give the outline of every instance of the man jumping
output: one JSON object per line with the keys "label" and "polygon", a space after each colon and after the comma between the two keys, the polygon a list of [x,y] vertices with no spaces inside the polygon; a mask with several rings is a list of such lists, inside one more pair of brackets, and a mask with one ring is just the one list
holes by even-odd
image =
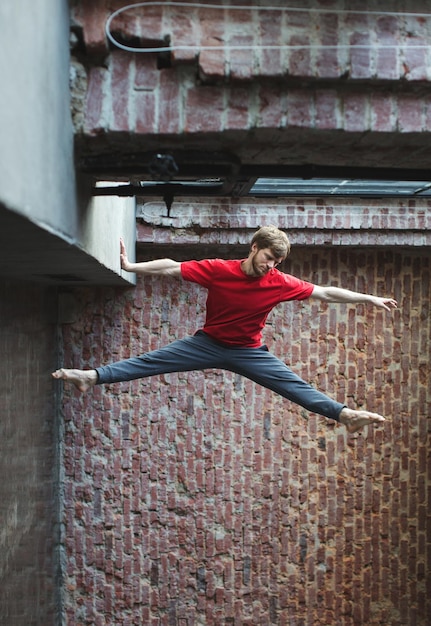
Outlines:
{"label": "man jumping", "polygon": [[262,341],[262,332],[267,318],[272,309],[281,302],[313,298],[324,302],[347,303],[365,303],[390,311],[398,306],[393,298],[373,296],[335,287],[320,287],[280,271],[276,268],[290,253],[290,243],[285,233],[273,226],[261,227],[253,236],[247,258],[242,260],[227,260],[215,259],[179,262],[169,259],[163,259],[138,263],[129,263],[124,244],[121,240],[121,268],[139,275],[168,275],[196,283],[208,289],[205,325],[192,336],[177,340],[163,348],[121,361],[89,370],[59,369],[52,376],[70,383],[83,393],[95,385],[119,382],[168,373],[216,368],[228,370],[242,375],[311,411],[343,423],[351,434],[370,424],[385,422],[384,416],[364,410],[353,409],[333,400],[301,379],[282,361],[270,353]]}

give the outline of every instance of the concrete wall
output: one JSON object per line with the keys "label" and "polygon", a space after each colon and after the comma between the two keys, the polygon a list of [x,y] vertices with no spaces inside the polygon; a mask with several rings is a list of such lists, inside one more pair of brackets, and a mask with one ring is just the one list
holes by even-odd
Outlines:
{"label": "concrete wall", "polygon": [[0,72],[3,88],[7,98],[3,98],[0,107],[0,130],[2,138],[0,153],[0,178],[1,200],[5,206],[47,228],[73,240],[79,232],[79,216],[77,211],[73,159],[73,134],[70,114],[69,75],[69,26],[68,3],[64,1],[38,0],[29,4],[22,0],[17,2],[8,0],[0,6],[0,29],[2,50]]}
{"label": "concrete wall", "polygon": [[[0,5],[0,78],[4,95],[0,103],[0,256],[0,274],[5,277],[21,278],[47,282],[62,282],[62,276],[75,277],[77,282],[114,282],[125,285],[129,277],[119,277],[118,239],[121,235],[127,240],[132,254],[134,247],[134,218],[135,206],[132,200],[97,202],[104,210],[97,214],[91,203],[91,181],[77,180],[74,163],[74,139],[70,108],[69,9],[67,0],[36,0],[30,3],[7,0]],[[94,234],[105,233],[105,246],[101,248],[100,241]]]}

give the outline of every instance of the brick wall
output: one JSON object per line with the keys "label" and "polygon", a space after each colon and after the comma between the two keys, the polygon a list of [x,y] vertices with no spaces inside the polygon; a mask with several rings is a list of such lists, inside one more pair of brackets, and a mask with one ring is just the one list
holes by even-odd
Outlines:
{"label": "brick wall", "polygon": [[[265,339],[277,355],[290,361],[297,372],[338,399],[384,413],[389,418],[384,427],[353,437],[323,418],[309,415],[248,381],[220,371],[174,375],[97,389],[83,397],[65,389],[65,480],[64,523],[66,623],[71,625],[202,624],[385,626],[427,626],[430,604],[429,382],[430,340],[429,304],[429,207],[427,201],[338,201],[326,199],[264,202],[221,199],[175,199],[171,218],[156,197],[138,206],[137,236],[141,257],[245,256],[250,233],[261,224],[273,222],[290,232],[295,247],[285,269],[312,281],[396,296],[401,307],[391,315],[365,308],[304,303],[283,306],[270,318]],[[176,149],[228,151],[243,163],[312,164],[383,167],[430,168],[430,99],[429,18],[425,1],[378,3],[363,1],[359,9],[341,0],[309,0],[307,14],[290,10],[277,18],[265,12],[193,9],[161,3],[113,21],[115,35],[136,44],[189,43],[255,43],[253,52],[175,50],[170,56],[134,54],[108,46],[104,30],[107,17],[124,2],[99,0],[72,4],[72,98],[78,165],[81,157]],[[81,290],[75,293],[78,318],[63,328],[65,365],[89,367],[140,352],[193,332],[203,320],[204,293],[196,287],[171,280],[141,280],[135,291]],[[302,47],[268,51],[259,46],[268,42]],[[279,2],[285,9],[302,3]]]}
{"label": "brick wall", "polygon": [[[260,76],[277,77],[367,79],[419,81],[430,80],[427,44],[429,24],[428,3],[424,0],[413,0],[407,7],[403,1],[380,2],[378,8],[368,0],[354,6],[340,0],[309,0],[306,5],[287,0],[257,5],[249,0],[242,1],[243,10],[229,9],[227,4],[219,3],[220,9],[213,6],[180,6],[162,0],[158,6],[140,6],[122,13],[111,22],[111,30],[118,39],[127,45],[153,47],[170,45],[173,49],[173,61],[175,65],[195,63],[198,67],[201,80],[212,82],[224,76],[245,80]],[[113,0],[97,0],[90,5],[76,2],[72,12],[75,23],[83,29],[83,41],[89,55],[98,56],[109,54],[108,41],[105,34],[105,22],[114,11],[127,5]],[[230,46],[250,46],[245,50],[231,49]],[[227,55],[223,58],[218,52],[225,47]],[[278,46],[282,48],[268,49],[264,46]],[[207,50],[206,46],[215,46],[216,50]]]}
{"label": "brick wall", "polygon": [[[359,10],[341,1],[309,0],[304,12],[292,10],[299,3],[279,2],[285,11],[241,11],[174,7],[162,2],[161,6],[129,11],[112,21],[112,31],[120,40],[137,45],[197,45],[195,50],[174,50],[167,63],[156,54],[130,53],[108,45],[104,30],[107,17],[123,3],[99,0],[90,4],[78,2],[72,11],[73,27],[77,34],[72,66],[75,123],[78,154],[184,147],[212,150],[230,150],[244,163],[255,162],[301,163],[402,167],[429,167],[428,135],[431,127],[429,50],[426,46],[431,26],[427,2],[419,0],[409,3],[408,10],[403,2],[380,3],[377,12],[373,2],[362,2]],[[252,50],[199,50],[204,45],[227,46],[254,45]],[[290,46],[279,50],[264,50],[266,44]]]}
{"label": "brick wall", "polygon": [[[430,255],[402,250],[353,250],[295,249],[286,269],[318,284],[336,283],[354,289],[395,295],[401,308],[390,314],[360,306],[293,303],[280,306],[270,318],[265,339],[275,354],[287,360],[297,372],[339,400],[383,412],[389,421],[364,435],[349,436],[332,422],[308,413],[243,378],[219,371],[175,374],[94,389],[83,397],[66,388],[64,399],[65,439],[64,477],[65,619],[68,625],[192,624],[312,624],[426,626],[430,609],[429,544],[429,366],[430,324],[429,309]],[[174,279],[145,279],[132,290],[76,290],[77,321],[63,326],[65,364],[88,367],[157,347],[194,331],[203,320],[204,290]]]}
{"label": "brick wall", "polygon": [[361,199],[323,197],[315,199],[311,198],[260,199],[200,198],[181,198],[173,202],[169,218],[165,203],[157,199],[137,203],[137,239],[149,257],[159,254],[164,249],[166,255],[173,245],[176,250],[185,249],[187,255],[190,246],[198,247],[207,255],[214,255],[214,247],[224,243],[223,255],[232,254],[232,246],[238,255],[238,248],[246,255],[251,235],[262,225],[275,224],[286,231],[295,246],[325,245],[345,247],[398,246],[419,248],[431,246],[431,219],[430,202],[424,199],[369,199],[366,203]]}
{"label": "brick wall", "polygon": [[0,541],[1,557],[0,580],[0,626],[54,626],[59,623],[60,604],[58,534],[59,481],[58,426],[54,392],[49,373],[57,366],[57,331],[56,327],[57,303],[55,292],[32,285],[0,281],[0,351],[1,355],[0,396]]}

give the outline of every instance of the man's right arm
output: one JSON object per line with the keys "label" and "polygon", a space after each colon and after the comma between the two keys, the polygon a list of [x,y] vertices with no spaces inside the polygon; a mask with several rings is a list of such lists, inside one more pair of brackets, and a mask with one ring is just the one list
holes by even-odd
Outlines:
{"label": "man's right arm", "polygon": [[152,261],[136,263],[132,263],[128,261],[127,254],[123,240],[121,238],[120,243],[120,252],[121,266],[123,270],[141,275],[166,275],[181,277],[181,263],[175,261],[170,259],[161,259]]}

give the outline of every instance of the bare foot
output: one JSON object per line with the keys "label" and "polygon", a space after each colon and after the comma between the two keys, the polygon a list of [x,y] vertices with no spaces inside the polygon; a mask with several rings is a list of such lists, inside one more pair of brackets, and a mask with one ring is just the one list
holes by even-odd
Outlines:
{"label": "bare foot", "polygon": [[345,425],[348,432],[353,433],[357,432],[365,426],[374,423],[381,423],[385,421],[384,417],[376,413],[372,413],[365,410],[355,410],[344,407],[340,414],[340,422]]}
{"label": "bare foot", "polygon": [[77,389],[83,393],[96,384],[97,380],[97,374],[95,370],[62,369],[62,368],[52,373],[53,378],[60,379],[73,384]]}

